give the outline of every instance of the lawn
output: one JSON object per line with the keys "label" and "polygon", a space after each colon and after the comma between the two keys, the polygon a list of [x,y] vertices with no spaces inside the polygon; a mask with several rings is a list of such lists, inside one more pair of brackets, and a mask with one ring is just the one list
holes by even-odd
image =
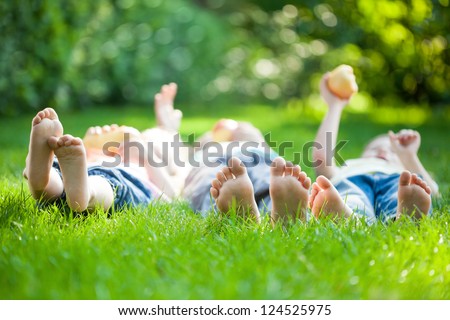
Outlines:
{"label": "lawn", "polygon": [[[418,117],[413,109],[401,112],[386,108],[364,113],[349,110],[344,117],[339,138],[350,141],[342,151],[343,158],[357,157],[361,150],[361,144],[373,135],[411,125],[422,133],[421,159],[440,185],[443,198],[434,202],[434,215],[418,223],[405,219],[391,224],[357,225],[353,222],[334,223],[326,221],[292,225],[286,229],[272,228],[266,216],[261,225],[255,225],[231,218],[225,219],[212,214],[205,218],[198,216],[182,200],[171,204],[157,203],[148,207],[116,212],[109,216],[101,212],[75,217],[69,212],[62,212],[55,206],[39,210],[31,198],[21,176],[27,149],[31,114],[20,118],[0,120],[0,173],[0,289],[0,299],[450,299],[449,169],[450,155],[448,144],[449,112],[424,118]],[[200,107],[195,111],[186,112],[181,130],[184,137],[195,131],[197,135],[208,129],[217,118],[233,114],[237,119],[251,121],[265,133],[270,132],[272,141],[282,142],[292,139],[295,148],[286,150],[285,156],[290,160],[295,150],[301,150],[304,143],[314,138],[321,114],[319,109],[295,107],[273,107],[258,105],[215,109]],[[155,123],[150,110],[135,108],[109,108],[59,113],[66,132],[81,136],[89,125],[113,123],[127,124],[143,129]],[[312,169],[304,166],[304,170],[312,176]],[[307,154],[303,154],[300,164],[304,164]]]}

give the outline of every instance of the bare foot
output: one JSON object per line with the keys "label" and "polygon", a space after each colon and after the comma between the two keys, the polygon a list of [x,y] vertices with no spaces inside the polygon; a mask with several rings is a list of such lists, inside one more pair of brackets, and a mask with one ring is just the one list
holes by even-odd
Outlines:
{"label": "bare foot", "polygon": [[395,216],[398,218],[402,215],[408,215],[416,218],[420,218],[423,216],[428,214],[431,206],[431,188],[420,178],[416,174],[412,174],[408,171],[403,171],[399,178],[398,197],[397,215]]}
{"label": "bare foot", "polygon": [[60,166],[67,198],[67,203],[72,210],[79,212],[86,210],[90,200],[90,191],[88,185],[87,164],[85,150],[82,140],[69,135],[64,135],[61,137],[50,137],[48,140],[48,144],[54,151]]}
{"label": "bare foot", "polygon": [[344,201],[340,196],[337,190],[327,178],[323,176],[319,176],[313,184],[311,192],[309,199],[309,206],[311,210],[315,217],[324,216],[330,216],[333,220],[337,218],[344,217],[350,217],[352,214],[352,210],[346,205]]}
{"label": "bare foot", "polygon": [[254,191],[252,183],[248,175],[245,167],[240,159],[234,157],[229,160],[229,166],[224,168],[217,173],[217,178],[212,181],[212,185],[210,192],[215,201],[220,212],[227,213],[235,206],[237,214],[244,217],[249,216],[257,222],[260,223],[260,215],[254,196]]}
{"label": "bare foot", "polygon": [[179,109],[174,109],[174,101],[177,91],[177,85],[173,83],[161,86],[161,91],[155,95],[154,99],[155,105],[155,112],[157,119],[157,126],[165,130],[178,132],[181,123],[182,113]]}
{"label": "bare foot", "polygon": [[26,167],[24,171],[24,176],[28,181],[31,193],[37,199],[44,193],[45,189],[49,182],[50,176],[50,172],[54,155],[53,151],[49,146],[47,142],[50,137],[60,137],[63,132],[63,127],[55,111],[51,108],[47,108],[37,113],[38,114],[33,118],[30,139],[29,150],[26,161]]}
{"label": "bare foot", "polygon": [[272,210],[271,217],[273,225],[278,221],[282,221],[284,223],[297,220],[306,221],[306,212],[308,204],[308,191],[311,185],[311,179],[302,171],[298,165],[294,166],[290,163],[287,163],[282,157],[278,157],[272,162],[270,185],[270,194],[272,201]]}

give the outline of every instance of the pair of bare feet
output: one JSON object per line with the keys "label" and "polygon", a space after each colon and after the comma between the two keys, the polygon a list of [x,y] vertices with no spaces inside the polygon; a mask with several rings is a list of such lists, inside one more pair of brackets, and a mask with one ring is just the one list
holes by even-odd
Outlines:
{"label": "pair of bare feet", "polygon": [[[29,152],[26,161],[26,167],[24,171],[24,177],[27,179],[30,191],[35,199],[49,200],[58,198],[65,190],[69,207],[76,211],[82,211],[86,209],[89,203],[90,197],[90,193],[88,188],[87,165],[85,150],[81,139],[67,134],[63,135],[63,127],[55,111],[51,108],[47,108],[37,113],[33,119],[30,137]],[[52,163],[55,154],[57,158],[61,169],[63,181],[59,176],[52,168]]]}
{"label": "pair of bare feet", "polygon": [[[293,165],[279,156],[273,161],[270,174],[270,194],[272,202],[271,220],[273,224],[280,222],[284,224],[289,221],[293,222],[297,220],[306,221],[308,206],[311,210],[314,217],[329,216],[333,219],[348,218],[353,215],[353,211],[340,196],[337,190],[325,176],[319,176],[311,186],[311,181],[298,165]],[[259,210],[255,200],[253,186],[245,167],[239,159],[234,157],[229,160],[229,165],[218,172],[216,178],[212,182],[210,192],[220,212],[226,213],[235,208],[237,214],[244,217],[248,217],[259,223],[261,219]],[[431,205],[431,189],[421,178],[405,170],[399,177],[397,219],[402,215],[407,215],[419,218],[428,213]]]}
{"label": "pair of bare feet", "polygon": [[[95,153],[90,157],[91,163],[101,158],[101,156],[114,156],[116,150],[102,150],[105,142],[123,142],[125,134],[129,134],[134,139],[140,139],[141,135],[139,131],[131,127],[114,125],[99,127],[93,127],[89,128],[83,140],[68,134],[63,134],[63,127],[56,112],[51,108],[46,108],[33,117],[30,138],[29,150],[26,161],[26,167],[23,173],[28,182],[29,188],[34,198],[40,200],[53,200],[59,198],[65,191],[68,205],[72,210],[80,212],[99,204],[103,205],[105,210],[109,209],[113,200],[113,191],[106,180],[97,176],[88,177],[87,169],[88,163],[87,154],[96,149],[101,150],[102,154]],[[155,95],[155,110],[157,117],[158,127],[168,131],[178,131],[182,115],[181,111],[173,109],[173,102],[178,88],[175,83],[162,86],[160,93]],[[52,167],[54,156],[56,156],[61,170],[62,179]],[[104,151],[114,151],[109,154]]]}
{"label": "pair of bare feet", "polygon": [[[306,222],[309,192],[311,185],[311,180],[298,166],[286,161],[282,158],[278,156],[272,163],[270,174],[270,194],[272,201],[272,207],[271,218],[273,223],[293,221],[299,219]],[[259,210],[255,200],[253,186],[245,167],[240,159],[234,157],[229,160],[229,166],[224,168],[217,173],[216,178],[212,182],[212,186],[210,189],[211,196],[215,199],[217,207],[221,212],[226,213],[232,209],[236,209],[236,213],[246,218],[248,217],[259,223],[261,218]]]}

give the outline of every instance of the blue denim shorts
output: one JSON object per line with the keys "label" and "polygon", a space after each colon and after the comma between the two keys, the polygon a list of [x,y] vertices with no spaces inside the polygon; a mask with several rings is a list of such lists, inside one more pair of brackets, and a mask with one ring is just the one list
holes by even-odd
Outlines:
{"label": "blue denim shorts", "polygon": [[384,222],[395,219],[397,210],[398,200],[398,183],[400,174],[386,174],[377,172],[375,173],[352,176],[337,183],[335,186],[341,196],[349,207],[355,212],[365,217],[369,223],[373,222],[379,219]]}
{"label": "blue denim shorts", "polygon": [[[108,181],[114,191],[114,209],[119,210],[125,207],[142,205],[146,206],[156,197],[155,190],[153,190],[133,174],[132,174],[128,168],[124,167],[108,168],[100,166],[92,166],[88,168],[88,176],[100,176]],[[59,164],[55,159],[52,166],[60,176],[63,179],[60,169]],[[60,198],[60,199],[66,201],[66,195],[64,191]]]}

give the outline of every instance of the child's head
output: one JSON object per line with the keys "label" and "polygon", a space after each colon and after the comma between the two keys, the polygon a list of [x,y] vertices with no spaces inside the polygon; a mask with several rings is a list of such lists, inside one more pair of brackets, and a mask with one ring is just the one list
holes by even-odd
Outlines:
{"label": "child's head", "polygon": [[382,159],[393,165],[403,165],[397,155],[392,148],[390,140],[388,134],[384,134],[377,136],[370,141],[365,147],[362,154],[362,158],[375,158]]}

